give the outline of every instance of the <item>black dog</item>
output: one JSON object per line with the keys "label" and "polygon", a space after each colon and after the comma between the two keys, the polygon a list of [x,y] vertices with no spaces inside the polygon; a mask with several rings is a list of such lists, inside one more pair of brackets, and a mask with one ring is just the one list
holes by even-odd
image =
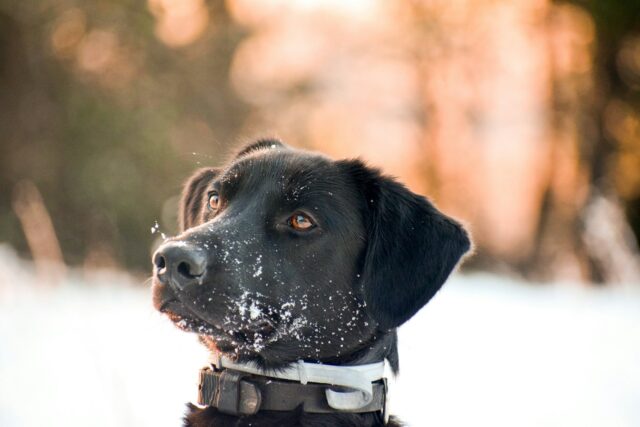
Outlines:
{"label": "black dog", "polygon": [[[356,160],[334,161],[314,153],[292,149],[275,140],[261,140],[243,149],[226,167],[200,169],[185,185],[180,212],[182,234],[165,242],[154,255],[154,305],[182,329],[196,333],[214,353],[240,363],[251,362],[265,370],[281,370],[298,361],[347,366],[369,364],[387,359],[394,373],[399,369],[395,329],[410,318],[434,296],[471,244],[461,225],[438,211],[428,200],[409,191],[401,184]],[[252,415],[231,414],[211,406],[202,409],[190,404],[186,426],[385,426],[382,411],[310,413],[301,405],[290,412],[262,410]],[[401,425],[392,419],[386,425]]]}

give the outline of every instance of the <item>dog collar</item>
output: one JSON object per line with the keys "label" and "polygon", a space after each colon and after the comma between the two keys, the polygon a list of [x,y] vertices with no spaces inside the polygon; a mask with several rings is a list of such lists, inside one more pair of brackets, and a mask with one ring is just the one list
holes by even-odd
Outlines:
{"label": "dog collar", "polygon": [[340,412],[360,413],[381,411],[385,415],[387,385],[384,376],[384,362],[364,365],[348,366],[339,366],[309,363],[299,361],[291,367],[281,370],[262,370],[252,363],[237,363],[225,357],[216,357],[211,366],[201,369],[198,401],[200,405],[212,406],[223,412],[236,415],[245,415],[254,414],[261,410],[291,411],[303,404],[305,412],[319,413]]}

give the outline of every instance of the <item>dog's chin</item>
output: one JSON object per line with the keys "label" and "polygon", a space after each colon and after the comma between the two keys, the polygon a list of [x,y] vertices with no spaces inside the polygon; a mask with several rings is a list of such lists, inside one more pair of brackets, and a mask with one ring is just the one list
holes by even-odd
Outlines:
{"label": "dog's chin", "polygon": [[210,321],[201,318],[189,312],[179,303],[173,302],[162,308],[162,312],[180,329],[185,332],[196,333],[208,347],[214,348],[230,357],[236,358],[240,356],[257,356],[271,342],[276,330],[274,324],[268,319],[261,319],[249,322],[241,327],[235,328],[229,324],[224,328]]}
{"label": "dog's chin", "polygon": [[184,312],[177,312],[170,310],[164,310],[164,314],[181,330],[187,332],[192,332],[201,335],[208,335],[217,337],[224,335],[224,331],[220,328],[196,317],[191,315],[185,315]]}
{"label": "dog's chin", "polygon": [[225,339],[220,340],[208,335],[200,335],[198,339],[212,352],[224,356],[236,362],[251,362],[256,364],[259,368],[267,370],[276,370],[283,369],[300,358],[298,357],[292,357],[288,353],[283,354],[273,348],[274,344],[270,343],[263,346],[247,345],[237,345]]}
{"label": "dog's chin", "polygon": [[[169,318],[176,327],[183,331],[199,335],[202,342],[209,348],[221,352],[226,356],[233,359],[250,359],[261,358],[261,353],[281,338],[277,332],[279,324],[279,319],[274,319],[264,316],[260,316],[254,319],[242,318],[234,319],[228,315],[221,314],[212,318],[202,316],[183,303],[170,288],[154,279],[153,286],[154,307]],[[215,318],[227,319],[224,321],[215,321]]]}

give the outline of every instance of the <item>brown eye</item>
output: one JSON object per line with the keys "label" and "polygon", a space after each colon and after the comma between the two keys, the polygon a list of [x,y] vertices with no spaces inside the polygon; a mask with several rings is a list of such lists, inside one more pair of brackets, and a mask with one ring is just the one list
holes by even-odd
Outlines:
{"label": "brown eye", "polygon": [[307,215],[303,213],[296,213],[289,218],[288,222],[290,226],[296,230],[302,231],[306,231],[311,229],[315,227],[315,224],[311,218]]}
{"label": "brown eye", "polygon": [[208,204],[210,209],[212,210],[216,210],[219,208],[220,202],[220,196],[218,192],[211,192],[209,196]]}

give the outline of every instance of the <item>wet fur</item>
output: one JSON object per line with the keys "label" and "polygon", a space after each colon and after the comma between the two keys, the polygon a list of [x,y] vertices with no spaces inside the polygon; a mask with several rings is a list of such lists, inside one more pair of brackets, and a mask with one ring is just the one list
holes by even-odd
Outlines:
{"label": "wet fur", "polygon": [[[400,183],[358,160],[334,161],[318,155],[290,148],[272,140],[262,140],[243,148],[226,167],[201,169],[192,176],[184,187],[179,215],[182,234],[173,239],[195,244],[209,243],[222,246],[226,241],[222,235],[231,233],[234,239],[255,239],[235,252],[239,265],[251,265],[253,253],[265,254],[265,277],[283,276],[278,286],[289,288],[266,287],[247,271],[224,269],[219,251],[210,250],[211,264],[219,264],[208,288],[192,290],[187,296],[177,293],[177,299],[201,303],[207,321],[215,323],[225,313],[223,304],[203,304],[205,292],[215,292],[220,283],[244,283],[251,291],[267,293],[265,298],[277,301],[284,294],[306,299],[311,288],[318,288],[310,299],[316,301],[320,295],[334,295],[337,301],[331,304],[327,301],[317,302],[294,314],[318,323],[316,330],[301,328],[309,342],[304,346],[302,340],[285,337],[262,348],[248,346],[240,350],[225,341],[201,337],[204,344],[214,349],[233,352],[238,360],[255,362],[264,367],[280,369],[299,359],[341,365],[371,363],[387,359],[395,373],[399,370],[396,328],[409,319],[432,298],[470,247],[470,241],[461,224],[439,212],[427,199],[411,192]],[[202,409],[190,404],[185,426],[198,427],[250,426],[256,427],[277,426],[383,426],[379,414],[307,414],[300,409],[289,413],[263,411],[251,417],[236,417],[220,413],[214,408]],[[263,227],[291,200],[281,194],[295,194],[300,187],[305,206],[322,219],[322,233],[315,237],[275,233]],[[207,195],[213,181],[222,179],[229,201],[229,211],[216,218],[206,209]],[[175,291],[154,283],[154,298],[161,299]],[[323,330],[328,337],[341,330],[342,342],[309,335]],[[345,321],[355,319],[352,328],[344,327]],[[401,426],[394,418],[387,426]],[[306,284],[304,289],[291,285],[298,282]],[[272,252],[274,247],[280,251],[276,257]]]}

